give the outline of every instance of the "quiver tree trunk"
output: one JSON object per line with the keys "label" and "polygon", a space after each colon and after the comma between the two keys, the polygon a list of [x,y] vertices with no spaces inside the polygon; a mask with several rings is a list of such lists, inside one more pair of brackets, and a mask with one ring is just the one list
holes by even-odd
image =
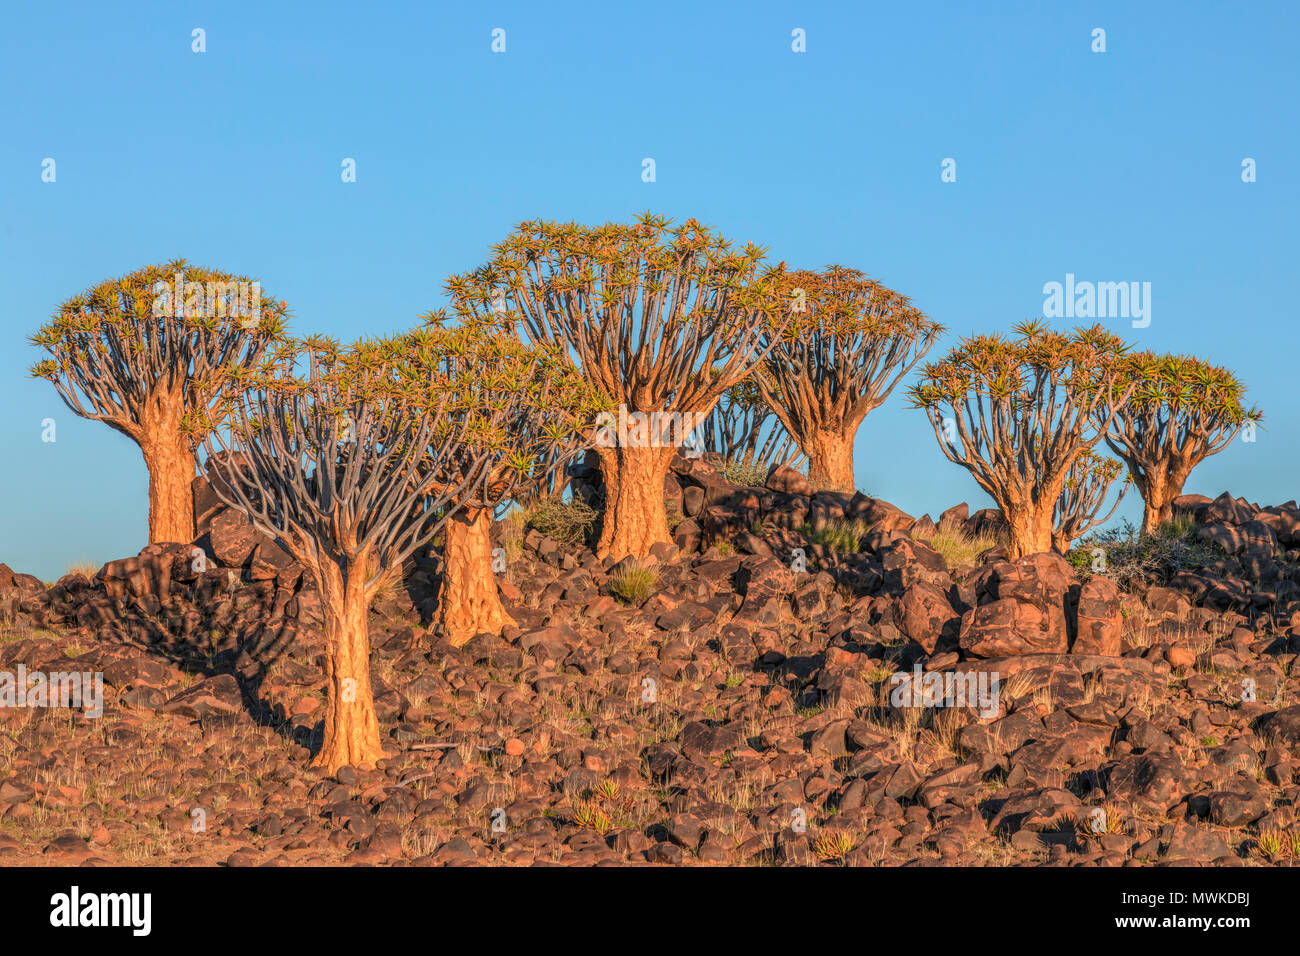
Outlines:
{"label": "quiver tree trunk", "polygon": [[192,483],[196,473],[196,460],[190,440],[180,427],[184,410],[179,392],[169,393],[159,388],[151,398],[138,428],[138,440],[149,474],[149,543],[190,543],[195,537]]}
{"label": "quiver tree trunk", "polygon": [[445,525],[444,569],[435,621],[442,626],[443,633],[453,646],[461,646],[478,633],[487,632],[499,635],[503,627],[514,622],[499,600],[490,536],[492,513],[489,508],[467,509],[452,516]]}
{"label": "quiver tree trunk", "polygon": [[1154,533],[1160,526],[1172,518],[1172,495],[1168,493],[1168,487],[1165,475],[1158,473],[1143,476],[1137,484],[1144,503],[1142,530],[1144,534]]}
{"label": "quiver tree trunk", "polygon": [[807,440],[807,446],[803,449],[809,456],[809,481],[815,491],[828,491],[841,492],[852,495],[856,490],[853,466],[854,435],[828,430],[812,433]]}
{"label": "quiver tree trunk", "polygon": [[[326,643],[327,698],[322,747],[311,764],[332,774],[345,764],[359,768],[373,765],[385,756],[381,745],[370,677],[369,659],[370,649],[367,625],[368,602],[361,573],[345,574],[337,565],[325,565],[317,571],[317,581],[320,588]],[[367,567],[367,562],[359,562],[358,567]]]}
{"label": "quiver tree trunk", "polygon": [[672,447],[627,447],[599,448],[601,468],[606,488],[606,501],[597,555],[620,560],[628,556],[644,558],[655,543],[671,542],[665,503],[665,481],[676,449]]}
{"label": "quiver tree trunk", "polygon": [[1029,555],[1052,551],[1054,545],[1053,506],[1049,504],[1045,507],[1031,507],[1004,509],[1009,531],[1008,551],[1010,560],[1014,561]]}
{"label": "quiver tree trunk", "polygon": [[1172,519],[1172,496],[1160,495],[1149,500],[1144,499],[1144,510],[1142,528],[1143,533],[1151,534],[1157,531],[1159,527]]}
{"label": "quiver tree trunk", "polygon": [[1156,532],[1160,526],[1173,519],[1172,501],[1180,495],[1191,468],[1172,462],[1167,467],[1148,470],[1142,469],[1137,471],[1135,482],[1144,503],[1142,532],[1148,534]]}

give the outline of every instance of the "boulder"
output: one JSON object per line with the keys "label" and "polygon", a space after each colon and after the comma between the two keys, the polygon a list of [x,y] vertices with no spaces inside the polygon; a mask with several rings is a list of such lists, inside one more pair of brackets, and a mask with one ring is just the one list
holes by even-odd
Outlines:
{"label": "boulder", "polygon": [[770,469],[764,486],[771,491],[802,496],[811,496],[813,489],[806,476],[786,465],[775,465]]}
{"label": "boulder", "polygon": [[1003,598],[967,611],[960,620],[959,647],[971,657],[992,658],[1029,654],[1064,653],[1068,648],[1068,635],[1063,611],[1058,608],[1053,611],[1044,610],[1032,604],[1009,598]]}
{"label": "boulder", "polygon": [[998,562],[981,578],[982,590],[990,599],[1010,599],[1029,604],[1045,611],[1062,608],[1073,590],[1079,586],[1070,564],[1059,554],[1049,552],[1026,556],[1014,562]]}
{"label": "boulder", "polygon": [[942,512],[937,523],[939,527],[949,527],[963,524],[969,519],[969,507],[967,503],[963,502],[947,509]]}
{"label": "boulder", "polygon": [[1122,649],[1123,618],[1118,587],[1110,579],[1095,576],[1082,586],[1078,597],[1076,635],[1071,652],[1078,654],[1093,654],[1107,656],[1120,656]]}
{"label": "boulder", "polygon": [[933,654],[938,645],[950,646],[956,642],[962,619],[955,611],[941,588],[930,582],[920,581],[907,588],[895,608],[895,622],[900,632],[918,644],[929,654]]}
{"label": "boulder", "polygon": [[1234,525],[1241,525],[1251,521],[1258,509],[1241,498],[1234,499],[1229,493],[1225,491],[1196,514],[1195,521],[1213,524],[1217,522]]}
{"label": "boulder", "polygon": [[1068,620],[1077,599],[1079,585],[1068,563],[1057,553],[1043,553],[1024,557],[1015,562],[999,561],[979,572],[974,579],[978,606],[963,615],[960,634],[960,646],[968,655],[982,658],[1041,653],[1064,653],[1069,647]]}
{"label": "boulder", "polygon": [[292,557],[274,540],[260,533],[243,513],[231,508],[226,508],[215,513],[208,523],[208,544],[213,557],[224,567],[241,569],[255,564],[259,575],[256,579],[270,579],[294,563]]}
{"label": "boulder", "polygon": [[1000,509],[992,508],[985,508],[976,512],[967,519],[965,532],[974,538],[983,535],[999,536],[1006,533],[1008,529],[1005,519]]}
{"label": "boulder", "polygon": [[875,530],[889,532],[893,531],[906,532],[914,525],[915,519],[898,507],[880,499],[869,499],[869,505],[865,508],[862,518]]}
{"label": "boulder", "polygon": [[235,677],[229,674],[221,674],[215,677],[204,680],[169,700],[158,710],[165,714],[178,714],[192,719],[209,720],[228,720],[238,715],[243,705],[241,692]]}
{"label": "boulder", "polygon": [[1212,503],[1212,499],[1202,495],[1181,495],[1174,498],[1171,503],[1172,513],[1175,518],[1188,517],[1195,521],[1200,521],[1207,507]]}
{"label": "boulder", "polygon": [[1219,547],[1228,554],[1237,555],[1248,553],[1255,553],[1271,558],[1277,549],[1277,539],[1274,531],[1267,523],[1251,520],[1238,525],[1222,521],[1199,525],[1195,534],[1199,540]]}

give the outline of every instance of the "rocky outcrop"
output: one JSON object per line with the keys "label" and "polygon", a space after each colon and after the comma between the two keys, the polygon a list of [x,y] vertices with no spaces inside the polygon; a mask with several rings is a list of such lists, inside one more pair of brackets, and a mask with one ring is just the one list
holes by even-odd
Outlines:
{"label": "rocky outcrop", "polygon": [[[107,691],[101,722],[62,716],[58,738],[36,721],[8,723],[11,761],[0,773],[0,815],[19,828],[37,797],[46,816],[64,806],[86,825],[36,847],[42,861],[120,860],[119,827],[189,831],[190,809],[138,796],[181,786],[208,815],[204,851],[227,863],[817,863],[879,864],[1280,862],[1265,836],[1296,833],[1300,766],[1296,624],[1294,505],[1264,510],[1230,498],[1179,501],[1217,565],[1172,574],[1164,584],[1125,590],[1050,553],[1008,562],[997,550],[957,568],[921,538],[934,524],[864,495],[806,495],[785,475],[761,489],[732,486],[704,459],[673,471],[683,513],[676,544],[655,549],[653,594],[631,603],[610,588],[617,566],[530,530],[514,547],[498,588],[515,624],[456,648],[427,632],[439,561],[411,561],[403,585],[377,599],[370,618],[372,684],[389,757],[378,769],[322,779],[306,769],[318,733],[325,680],[317,599],[300,569],[258,556],[265,545],[220,506],[199,511],[206,541],[157,547],[48,586],[0,566],[1,668],[91,668],[102,672]],[[95,763],[96,795],[51,787],[46,770],[74,752]],[[836,547],[813,543],[812,529],[858,519],[863,533]],[[959,505],[939,522],[976,530],[996,523]],[[95,808],[110,800],[120,818],[101,830]],[[23,844],[0,836],[0,857],[22,857]]]}

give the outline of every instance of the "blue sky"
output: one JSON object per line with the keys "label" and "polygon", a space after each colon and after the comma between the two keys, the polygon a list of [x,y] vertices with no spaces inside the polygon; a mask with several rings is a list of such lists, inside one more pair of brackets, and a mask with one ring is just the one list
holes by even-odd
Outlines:
{"label": "blue sky", "polygon": [[[261,278],[268,293],[290,300],[294,330],[348,338],[403,329],[443,301],[442,280],[480,262],[520,219],[626,220],[642,210],[700,219],[795,266],[852,265],[906,294],[951,331],[933,355],[968,333],[1001,330],[1043,311],[1043,283],[1065,279],[1151,282],[1151,325],[1139,331],[1123,318],[1105,322],[1141,348],[1190,352],[1236,369],[1265,413],[1267,429],[1202,464],[1185,490],[1214,495],[1225,489],[1266,505],[1296,497],[1296,254],[1300,8],[1291,3],[819,3],[489,4],[168,2],[10,4],[0,33],[0,404],[0,561],[53,580],[71,563],[132,555],[146,543],[146,471],[136,446],[104,426],[73,417],[48,384],[25,377],[37,354],[25,340],[59,302],[99,280],[172,256]],[[942,458],[925,415],[907,408],[901,390],[860,429],[855,460],[858,486],[917,514],[984,498],[966,472]],[[41,442],[41,421],[56,419],[57,442]],[[357,182],[340,181],[343,158],[356,160]],[[1257,182],[1241,182],[1243,158],[1257,161]],[[940,182],[943,159],[956,160],[957,182]],[[206,30],[206,53],[191,52],[193,28]],[[505,29],[506,52],[492,53],[492,29]],[[643,158],[656,160],[656,182],[641,181]],[[56,182],[41,182],[44,158],[56,160]],[[791,51],[793,29],[806,31],[806,53]],[[1096,27],[1106,30],[1106,53],[1091,51]],[[1140,515],[1135,493],[1120,514]]]}

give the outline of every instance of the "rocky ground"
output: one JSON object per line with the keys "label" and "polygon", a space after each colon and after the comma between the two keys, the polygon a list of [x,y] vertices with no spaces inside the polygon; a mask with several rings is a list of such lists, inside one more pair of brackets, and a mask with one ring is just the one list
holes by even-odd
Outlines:
{"label": "rocky ground", "polygon": [[[967,556],[950,539],[996,533],[997,514],[950,509],[937,524],[866,496],[810,495],[795,473],[774,473],[765,489],[733,486],[706,461],[679,459],[667,491],[677,545],[657,548],[654,583],[640,595],[587,549],[504,523],[496,529],[508,559],[500,589],[517,626],[457,649],[426,633],[439,571],[436,557],[413,563],[403,586],[377,599],[371,618],[373,688],[390,757],[377,769],[324,776],[307,768],[324,698],[319,605],[297,566],[198,486],[200,549],[169,544],[48,585],[0,565],[0,670],[102,671],[106,698],[102,718],[66,709],[0,708],[0,864],[521,864],[1135,865],[1146,864],[1289,865],[1299,860],[1300,514],[1294,504],[1262,509],[1231,497],[1179,499],[1185,543],[1134,571],[1118,550],[1099,574],[1091,551],[1008,562],[999,548]],[[984,716],[967,706],[891,706],[892,675],[919,671],[998,675],[995,709]],[[822,531],[849,528],[849,546],[826,544]]]}

